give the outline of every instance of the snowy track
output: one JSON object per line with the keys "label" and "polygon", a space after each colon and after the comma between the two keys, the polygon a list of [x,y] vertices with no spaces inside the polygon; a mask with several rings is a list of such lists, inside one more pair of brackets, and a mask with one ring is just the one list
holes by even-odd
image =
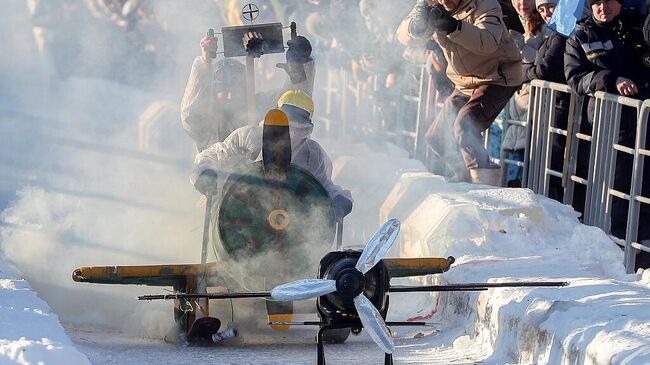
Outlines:
{"label": "snowy track", "polygon": [[[316,346],[314,340],[315,330],[295,330],[275,333],[274,337],[262,336],[249,337],[246,344],[231,344],[209,348],[179,346],[156,340],[130,337],[121,333],[96,331],[69,327],[65,329],[79,350],[86,354],[92,363],[97,365],[158,363],[183,364],[212,363],[224,364],[310,364],[316,361]],[[419,332],[409,328],[403,337],[396,339],[396,353],[394,358],[396,364],[446,364],[463,365],[484,364],[489,365],[506,364],[503,362],[488,360],[490,350],[474,347],[461,352],[443,344],[449,340],[449,336],[435,332],[418,339],[413,338]],[[383,354],[365,334],[357,337],[353,336],[345,344],[325,346],[328,363],[335,364],[376,364],[383,363]]]}

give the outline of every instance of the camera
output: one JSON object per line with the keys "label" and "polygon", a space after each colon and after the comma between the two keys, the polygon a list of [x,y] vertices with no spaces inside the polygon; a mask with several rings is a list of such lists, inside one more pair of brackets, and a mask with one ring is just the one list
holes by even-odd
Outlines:
{"label": "camera", "polygon": [[429,14],[431,20],[437,20],[441,19],[444,15],[445,14],[445,10],[443,6],[439,4],[434,4],[436,5],[431,5],[428,10]]}
{"label": "camera", "polygon": [[410,30],[414,35],[418,36],[422,36],[426,33],[430,26],[431,22],[435,21],[442,18],[444,14],[444,9],[440,4],[430,5],[425,2],[416,6],[417,11],[415,16],[410,26]]}

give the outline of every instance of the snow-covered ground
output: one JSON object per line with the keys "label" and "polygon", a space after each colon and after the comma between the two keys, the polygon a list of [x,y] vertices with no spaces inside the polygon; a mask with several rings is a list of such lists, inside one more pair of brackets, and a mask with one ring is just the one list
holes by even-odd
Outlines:
{"label": "snow-covered ground", "polygon": [[[63,81],[53,80],[38,59],[23,1],[8,0],[0,16],[0,40],[15,57],[0,59],[0,323],[0,364],[92,364],[195,363],[200,362],[282,364],[315,362],[314,328],[272,332],[262,325],[246,331],[240,340],[211,348],[182,347],[162,341],[173,324],[170,302],[137,302],[134,295],[162,292],[154,288],[74,284],[69,276],[75,267],[90,265],[174,263],[199,261],[202,221],[199,197],[187,181],[192,145],[175,118],[178,97],[162,97],[108,81],[73,78]],[[335,181],[354,192],[355,209],[346,219],[344,243],[362,246],[386,219],[396,217],[402,222],[401,233],[391,255],[407,257],[454,256],[457,262],[444,275],[414,279],[417,284],[555,280],[571,281],[569,287],[500,289],[468,293],[392,294],[389,319],[428,321],[433,327],[393,329],[396,341],[395,363],[414,364],[650,364],[650,273],[625,275],[621,250],[598,229],[581,225],[573,209],[521,189],[496,189],[465,184],[447,184],[401,150],[382,141],[359,141],[351,139],[321,141],[333,157]],[[345,344],[327,347],[330,363],[369,364],[381,362],[382,354],[364,333]]]}
{"label": "snow-covered ground", "polygon": [[0,258],[0,364],[36,364],[41,363],[65,365],[70,364],[89,364],[88,358],[74,346],[72,342],[65,332],[56,314],[52,313],[50,308],[33,290],[27,282],[13,266]]}
{"label": "snow-covered ground", "polygon": [[[621,251],[598,229],[581,225],[570,208],[522,189],[496,189],[465,184],[449,184],[439,177],[424,172],[422,166],[391,146],[355,143],[344,145],[326,139],[322,144],[333,153],[336,181],[354,191],[356,209],[346,222],[344,243],[362,245],[385,218],[396,217],[402,221],[401,233],[391,255],[410,257],[429,256],[457,258],[451,270],[437,278],[420,278],[419,283],[452,283],[524,280],[567,280],[573,283],[565,288],[495,289],[478,293],[392,294],[390,320],[423,320],[436,324],[430,328],[397,328],[396,333],[396,363],[455,364],[646,364],[650,359],[649,293],[647,285],[638,275],[624,275]],[[185,253],[187,261],[198,255],[200,212],[194,193],[165,192],[178,210],[181,206],[188,213],[151,209],[146,194],[135,207],[124,206],[126,199],[97,202],[85,195],[62,194],[46,187],[25,187],[3,215],[2,245],[5,256],[17,265],[61,315],[67,331],[77,349],[95,364],[132,364],[148,362],[194,363],[202,358],[228,364],[252,361],[271,364],[312,362],[315,355],[313,328],[273,334],[262,328],[244,336],[244,343],[229,343],[213,348],[180,347],[160,340],[171,319],[171,303],[139,303],[132,297],[137,293],[153,292],[142,288],[95,286],[72,283],[68,276],[74,267],[84,265],[167,262],[179,258],[168,242],[157,242],[158,254],[153,254],[143,238],[156,239],[159,227],[149,233],[148,218],[164,226],[174,220],[174,232],[192,232],[194,239],[185,241],[194,253]],[[328,355],[334,363],[378,363],[382,356],[368,337],[363,335],[344,345],[329,346]],[[54,315],[46,328],[58,328],[58,338],[39,330],[30,332],[61,343],[65,353],[34,352],[46,363],[54,363],[56,356],[81,356],[61,331]],[[118,169],[132,165],[128,157],[97,154],[80,164],[87,173],[113,166]],[[66,242],[75,231],[88,239],[93,232],[103,232],[106,240],[117,236],[110,247],[86,247]],[[167,181],[184,181],[184,170],[170,166],[156,172],[166,175]],[[8,328],[24,328],[24,319],[2,312]],[[98,220],[96,215],[117,209],[128,217]],[[137,178],[129,181],[132,190],[140,192],[139,184],[151,187],[153,182]],[[26,308],[43,308],[32,291],[30,302],[20,305]],[[41,316],[27,319],[30,328],[40,328]],[[129,220],[140,223],[139,232],[131,232]],[[49,259],[32,255],[34,246]],[[191,217],[178,222],[178,217],[191,212]],[[122,315],[128,324],[115,321]],[[18,336],[13,346],[22,346]],[[130,236],[140,245],[127,242]],[[48,267],[47,260],[59,263]],[[145,170],[147,163],[136,165]]]}

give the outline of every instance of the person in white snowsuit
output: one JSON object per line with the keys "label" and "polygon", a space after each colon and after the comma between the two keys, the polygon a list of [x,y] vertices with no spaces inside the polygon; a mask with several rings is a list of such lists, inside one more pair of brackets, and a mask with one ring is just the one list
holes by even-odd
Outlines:
{"label": "person in white snowsuit", "polygon": [[[246,114],[247,109],[245,67],[242,63],[231,58],[216,61],[209,55],[217,51],[217,39],[206,35],[201,41],[201,55],[194,60],[181,104],[181,118],[182,126],[195,142],[199,153],[216,142],[221,142],[237,128],[247,125]],[[287,63],[277,65],[286,71],[289,76],[281,88],[256,94],[256,109],[263,113],[272,108],[280,96],[287,90],[301,90],[312,96],[315,73],[314,61],[311,57],[311,44],[306,38],[300,36],[287,42],[289,47],[286,53]],[[290,70],[302,69],[305,73],[298,77],[294,76]]]}
{"label": "person in white snowsuit", "polygon": [[[288,116],[292,155],[292,163],[312,174],[323,186],[330,196],[337,218],[341,218],[349,213],[352,208],[352,198],[349,190],[345,190],[331,181],[332,163],[328,155],[318,142],[310,138],[313,129],[312,116],[314,108],[312,98],[301,90],[291,90],[284,93],[278,101],[277,106]],[[222,142],[218,142],[207,148],[198,154],[195,159],[195,168],[191,177],[191,181],[199,192],[205,195],[217,186],[217,175],[222,176],[238,170],[241,166],[262,160],[262,145],[263,123],[255,126],[246,126],[239,128],[232,133]]]}

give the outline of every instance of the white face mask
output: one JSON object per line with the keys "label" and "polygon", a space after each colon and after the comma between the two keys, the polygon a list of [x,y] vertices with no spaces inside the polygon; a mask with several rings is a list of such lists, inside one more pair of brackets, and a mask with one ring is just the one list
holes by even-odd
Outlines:
{"label": "white face mask", "polygon": [[289,128],[292,150],[293,154],[301,149],[309,138],[313,130],[313,123],[290,123]]}

